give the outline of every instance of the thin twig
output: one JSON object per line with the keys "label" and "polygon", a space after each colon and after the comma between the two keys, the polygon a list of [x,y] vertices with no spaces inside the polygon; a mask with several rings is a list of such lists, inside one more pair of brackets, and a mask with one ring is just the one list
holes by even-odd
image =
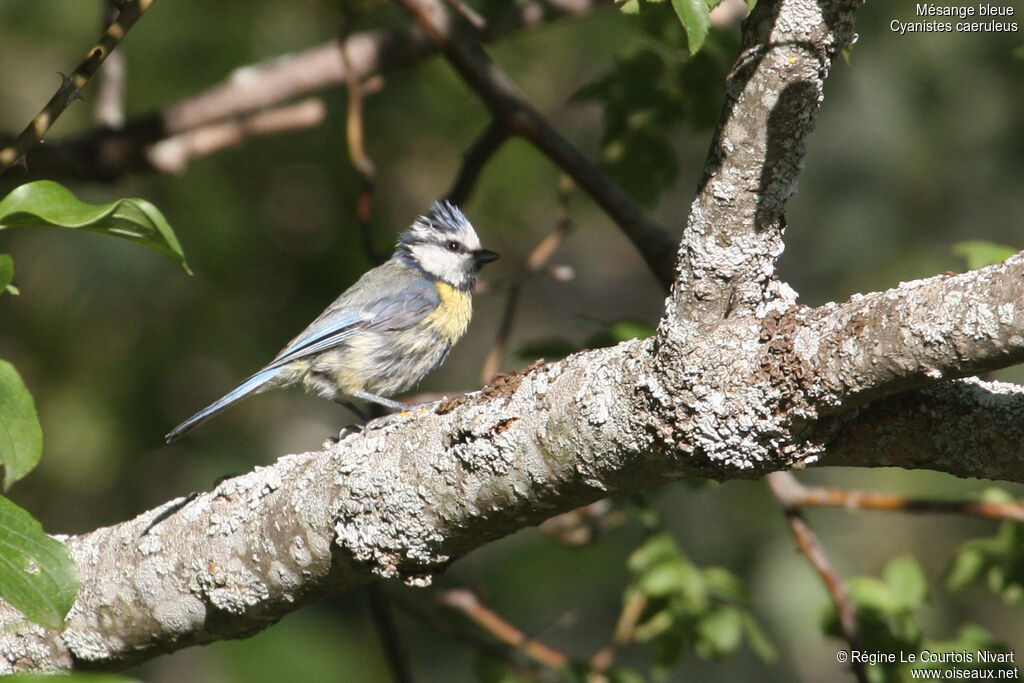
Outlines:
{"label": "thin twig", "polygon": [[424,28],[468,86],[476,93],[494,117],[516,134],[526,139],[571,177],[602,207],[637,248],[658,280],[667,290],[674,280],[677,245],[664,229],[648,217],[626,192],[557,131],[549,122],[526,101],[507,74],[494,63],[460,20],[449,15],[440,0],[398,0],[404,9]]}
{"label": "thin twig", "polygon": [[569,663],[569,657],[541,642],[527,637],[523,632],[481,603],[474,593],[467,589],[452,589],[440,593],[437,598],[439,603],[457,610],[499,640],[515,648],[531,659],[548,667],[559,669],[566,667]]}
{"label": "thin twig", "polygon": [[411,683],[413,679],[409,669],[407,656],[401,642],[391,609],[390,599],[383,591],[379,582],[371,582],[367,587],[367,592],[375,626],[391,672],[394,683]]}
{"label": "thin twig", "polygon": [[[857,630],[857,610],[847,585],[838,573],[820,542],[804,518],[800,508],[787,504],[786,493],[787,489],[795,479],[790,472],[772,472],[765,477],[770,490],[782,506],[788,522],[797,542],[799,548],[820,576],[836,607],[841,630],[850,650],[860,650]],[[850,667],[860,683],[868,683],[869,679],[863,661],[850,657]]]}
{"label": "thin twig", "polygon": [[131,0],[121,5],[117,19],[109,25],[97,44],[88,52],[83,60],[69,76],[63,78],[61,85],[54,95],[22,133],[18,135],[12,143],[0,150],[0,173],[8,169],[27,153],[27,151],[40,142],[53,123],[72,101],[80,97],[81,91],[112,50],[116,47],[142,14],[153,4],[156,0]]}
{"label": "thin twig", "polygon": [[559,543],[573,547],[582,546],[590,542],[601,533],[624,523],[627,519],[627,515],[612,503],[611,499],[605,498],[547,519],[538,526],[538,530],[547,537]]}
{"label": "thin twig", "polygon": [[777,495],[787,505],[794,507],[839,507],[851,509],[929,513],[959,514],[990,519],[1024,522],[1024,504],[975,501],[950,501],[909,498],[894,494],[805,486],[792,476],[782,484]]}
{"label": "thin twig", "polygon": [[392,598],[396,607],[425,626],[466,644],[486,656],[505,663],[518,675],[540,680],[538,673],[541,667],[536,663],[519,657],[517,651],[503,643],[499,643],[482,634],[478,630],[466,631],[453,625],[449,620],[442,617],[434,610],[424,607],[420,602],[411,600],[395,594]]}
{"label": "thin twig", "polygon": [[489,383],[500,370],[501,365],[507,353],[507,345],[514,321],[522,287],[526,281],[544,267],[566,238],[572,227],[571,215],[568,209],[568,199],[572,189],[572,180],[565,179],[560,185],[557,221],[554,230],[544,237],[531,252],[519,273],[509,286],[501,321],[494,343],[486,358],[481,371],[481,380],[483,384]]}
{"label": "thin twig", "polygon": [[632,642],[636,627],[647,605],[647,598],[641,591],[631,592],[624,603],[611,640],[594,655],[590,661],[590,667],[595,673],[602,674],[610,668],[621,649]]}
{"label": "thin twig", "polygon": [[351,163],[360,176],[361,184],[357,201],[356,213],[359,232],[365,252],[370,260],[377,264],[383,263],[388,257],[375,243],[371,224],[375,186],[375,166],[366,151],[365,140],[364,105],[366,90],[348,54],[348,29],[354,22],[354,18],[346,13],[343,33],[340,39],[341,45],[341,55],[348,95],[346,125],[346,133],[348,152]]}
{"label": "thin twig", "polygon": [[509,136],[510,132],[506,126],[496,119],[492,119],[488,126],[467,150],[464,156],[457,176],[446,196],[448,200],[457,205],[463,205],[468,199],[485,166],[502,146]]}

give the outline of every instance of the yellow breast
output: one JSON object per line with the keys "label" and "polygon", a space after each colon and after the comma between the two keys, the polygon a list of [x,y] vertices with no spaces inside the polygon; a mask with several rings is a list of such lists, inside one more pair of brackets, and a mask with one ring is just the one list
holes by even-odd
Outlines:
{"label": "yellow breast", "polygon": [[438,281],[436,287],[441,299],[440,305],[428,318],[430,324],[443,335],[453,344],[465,333],[472,315],[472,301],[470,293],[458,290],[446,283]]}

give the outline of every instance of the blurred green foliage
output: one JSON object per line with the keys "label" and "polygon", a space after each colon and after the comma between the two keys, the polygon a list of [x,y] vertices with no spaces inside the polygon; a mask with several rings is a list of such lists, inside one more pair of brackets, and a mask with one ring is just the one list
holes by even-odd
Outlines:
{"label": "blurred green foliage", "polygon": [[972,270],[1002,262],[1017,252],[1016,248],[1004,245],[995,244],[984,240],[969,240],[954,244],[952,249],[955,254],[965,259],[968,270]]}
{"label": "blurred green foliage", "polygon": [[[961,590],[981,582],[1009,604],[1019,604],[1024,594],[1024,524],[1005,520],[993,536],[971,540],[958,549],[946,571],[945,584],[951,590]],[[989,489],[984,499],[989,502],[1013,502],[1013,497],[999,489]]]}
{"label": "blurred green foliage", "polygon": [[[930,601],[927,579],[919,562],[911,556],[899,556],[885,566],[882,579],[866,576],[855,577],[849,581],[851,596],[857,610],[857,629],[861,651],[866,654],[896,655],[892,658],[879,657],[877,663],[865,664],[864,669],[867,679],[873,683],[902,683],[916,679],[911,669],[954,669],[966,674],[971,669],[986,671],[1008,667],[979,660],[977,652],[998,653],[1013,652],[1009,647],[993,638],[985,629],[973,624],[962,625],[952,639],[940,641],[926,637],[920,618],[921,613]],[[830,604],[825,619],[826,630],[838,637],[842,636],[835,606]],[[970,654],[971,660],[943,658],[943,653]]]}
{"label": "blurred green foliage", "polygon": [[715,31],[699,53],[692,57],[686,52],[687,38],[680,24],[672,20],[670,4],[663,2],[646,6],[636,21],[646,39],[626,46],[617,54],[613,67],[574,93],[573,101],[600,103],[604,120],[602,139],[602,163],[612,176],[640,202],[649,207],[655,206],[661,196],[678,179],[679,165],[670,140],[679,124],[686,122],[698,130],[707,129],[716,121],[721,107],[724,79],[735,58],[738,46],[735,35],[724,31]]}
{"label": "blurred green foliage", "polygon": [[[11,495],[53,531],[73,533],[116,522],[284,453],[316,448],[349,417],[330,404],[295,393],[268,394],[238,406],[173,448],[161,444],[167,429],[259,367],[371,264],[362,250],[354,215],[360,179],[346,162],[344,89],[322,92],[329,114],[324,127],[258,139],[192,163],[181,176],[133,175],[114,184],[77,183],[73,192],[92,204],[142,196],[160,208],[177,230],[196,276],[189,278],[173,262],[116,240],[52,231],[3,231],[0,251],[16,260],[21,297],[0,297],[0,355],[14,363],[35,398],[47,445],[41,464]],[[810,306],[962,266],[951,245],[968,239],[1020,245],[1019,216],[1024,215],[1024,64],[1011,56],[1020,39],[1008,34],[893,35],[887,23],[913,14],[912,3],[867,3],[858,19],[859,40],[852,65],[834,64],[797,193],[786,209],[789,227],[779,273]],[[682,25],[664,2],[657,27],[609,7],[577,20],[560,21],[509,37],[486,48],[536,106],[590,157],[604,162],[668,229],[679,232],[701,173],[722,91],[720,76],[738,42],[736,30],[710,31],[702,52],[688,58]],[[695,567],[722,566],[740,579],[780,658],[768,666],[746,647],[722,661],[684,655],[668,680],[820,681],[844,675],[834,659],[841,642],[822,636],[816,618],[826,592],[793,545],[778,508],[758,483],[737,481],[697,490],[672,484],[652,495],[669,531]],[[253,0],[243,5],[158,1],[126,38],[128,116],[137,116],[211,87],[239,67],[331,40],[343,22],[337,2]],[[532,530],[501,540],[452,565],[447,581],[485,587],[488,603],[523,629],[582,662],[604,645],[615,627],[638,530],[626,526],[581,549],[561,548]],[[441,59],[433,58],[386,74],[386,88],[366,101],[367,149],[378,170],[372,228],[381,246],[450,186],[462,154],[488,122],[488,113]],[[130,674],[146,681],[383,680],[388,674],[361,594],[349,594],[297,613],[249,640],[189,649],[138,668]],[[665,296],[621,234],[590,201],[577,201],[572,212],[577,228],[555,258],[576,272],[568,281],[542,274],[525,285],[510,348],[553,337],[575,350],[620,320],[656,325]],[[0,4],[0,131],[20,130],[97,36],[101,1],[11,0]],[[487,246],[503,254],[488,282],[502,283],[556,222],[558,172],[523,141],[512,140],[492,160],[466,210]],[[992,523],[954,518],[821,510],[811,520],[844,575],[879,575],[890,558],[911,554],[933,575],[971,538],[992,534]],[[983,623],[999,642],[1024,643],[1019,609],[964,590],[914,613],[925,632],[956,640],[964,623]],[[500,287],[477,297],[470,333],[420,389],[452,393],[475,388],[503,306]],[[471,681],[475,651],[397,615],[417,681]],[[979,485],[925,472],[833,470],[800,473],[809,482],[950,498],[966,496]],[[94,93],[90,91],[55,124],[49,142],[90,129]],[[393,3],[383,3],[346,31],[406,25]],[[615,661],[623,676],[652,668],[646,648],[633,648]],[[657,75],[650,88],[623,80],[621,64]],[[0,197],[25,179],[16,174],[0,178]],[[571,97],[589,84],[602,84],[598,98]],[[619,139],[619,152],[618,172],[603,150]],[[1019,368],[998,375],[1019,382]]]}

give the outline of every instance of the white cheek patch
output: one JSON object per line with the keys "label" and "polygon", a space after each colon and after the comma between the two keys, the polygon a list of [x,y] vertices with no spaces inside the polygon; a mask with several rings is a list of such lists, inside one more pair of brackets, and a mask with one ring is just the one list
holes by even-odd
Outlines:
{"label": "white cheek patch", "polygon": [[412,250],[413,255],[424,271],[437,278],[452,284],[460,284],[464,277],[461,266],[462,257],[449,252],[439,245],[431,244],[415,246]]}

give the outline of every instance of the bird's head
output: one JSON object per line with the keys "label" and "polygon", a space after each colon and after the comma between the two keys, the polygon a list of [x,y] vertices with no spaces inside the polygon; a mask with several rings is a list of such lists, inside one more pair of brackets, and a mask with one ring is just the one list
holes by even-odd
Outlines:
{"label": "bird's head", "polygon": [[416,219],[410,227],[399,235],[396,252],[398,258],[420,269],[430,277],[447,283],[459,290],[468,291],[474,287],[481,267],[499,257],[497,253],[481,248],[480,240],[470,222],[457,207],[446,201],[432,203],[430,214]]}

